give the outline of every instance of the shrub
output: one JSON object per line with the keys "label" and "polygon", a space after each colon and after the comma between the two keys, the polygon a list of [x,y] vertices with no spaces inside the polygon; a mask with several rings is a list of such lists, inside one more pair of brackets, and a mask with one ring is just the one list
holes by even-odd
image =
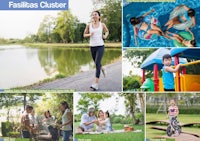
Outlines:
{"label": "shrub", "polygon": [[114,117],[112,123],[120,123],[121,122],[121,118],[119,117]]}
{"label": "shrub", "polygon": [[[200,108],[197,106],[192,106],[188,107],[186,106],[181,105],[177,106],[179,107],[179,113],[182,114],[200,114]],[[156,113],[159,107],[159,106],[156,105],[155,107],[154,105],[148,106],[147,104],[146,109],[146,113]]]}
{"label": "shrub", "polygon": [[2,136],[4,137],[8,137],[9,136],[9,132],[12,131],[12,123],[10,122],[2,122]]}
{"label": "shrub", "polygon": [[9,137],[18,138],[20,137],[20,132],[10,132],[8,133]]}
{"label": "shrub", "polygon": [[123,124],[129,124],[133,123],[133,119],[131,118],[123,118],[120,123]]}

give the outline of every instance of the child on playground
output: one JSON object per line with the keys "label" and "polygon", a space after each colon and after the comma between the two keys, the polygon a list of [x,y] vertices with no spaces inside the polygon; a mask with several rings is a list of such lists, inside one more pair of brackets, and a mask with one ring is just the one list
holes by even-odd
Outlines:
{"label": "child on playground", "polygon": [[[170,105],[168,109],[168,112],[169,122],[172,123],[172,121],[177,120],[177,117],[179,113],[179,110],[175,103],[174,99],[171,99],[170,101]],[[178,132],[176,128],[175,129],[175,135],[178,136]],[[177,124],[177,122],[175,122],[173,123]],[[176,126],[178,125],[174,125]]]}
{"label": "child on playground", "polygon": [[175,91],[174,84],[174,78],[173,73],[177,72],[179,70],[180,66],[180,64],[179,64],[174,68],[171,67],[172,59],[172,57],[168,54],[166,54],[164,55],[162,60],[164,65],[162,71],[162,79],[164,87],[164,90],[167,91]]}
{"label": "child on playground", "polygon": [[179,114],[179,110],[175,103],[174,99],[171,99],[170,101],[170,105],[168,109],[168,116],[171,122],[172,118],[177,118],[178,114]]}
{"label": "child on playground", "polygon": [[111,122],[109,112],[107,110],[104,115],[105,117],[105,121],[106,131],[109,132],[113,131]]}

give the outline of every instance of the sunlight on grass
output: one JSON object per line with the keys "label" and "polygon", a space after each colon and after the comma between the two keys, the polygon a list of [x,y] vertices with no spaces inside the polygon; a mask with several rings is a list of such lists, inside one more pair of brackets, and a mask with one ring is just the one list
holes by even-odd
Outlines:
{"label": "sunlight on grass", "polygon": [[[140,125],[133,125],[135,131],[136,130],[141,130],[143,131],[138,133],[134,132],[129,132],[119,133],[105,134],[91,135],[87,134],[83,135],[75,135],[75,138],[78,139],[86,139],[84,140],[88,139],[90,141],[102,141],[103,138],[106,141],[129,141],[134,139],[136,141],[144,141],[144,126]],[[124,128],[124,125],[122,124],[113,124],[113,129],[116,130],[120,130]],[[79,122],[74,123],[75,129],[79,126]]]}

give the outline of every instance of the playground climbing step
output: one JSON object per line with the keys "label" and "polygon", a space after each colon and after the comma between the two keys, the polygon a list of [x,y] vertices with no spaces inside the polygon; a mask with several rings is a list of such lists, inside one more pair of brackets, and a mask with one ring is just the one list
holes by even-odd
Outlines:
{"label": "playground climbing step", "polygon": [[181,133],[179,136],[175,137],[168,137],[167,135],[165,136],[160,136],[154,138],[156,139],[175,139],[175,141],[200,141],[200,138],[189,134]]}
{"label": "playground climbing step", "polygon": [[[169,120],[154,120],[156,121],[151,121],[145,123],[147,124],[167,124],[168,125],[169,124]],[[185,124],[180,122],[179,121],[179,125],[182,126]]]}
{"label": "playground climbing step", "polygon": [[[56,80],[52,82],[45,83],[30,87],[33,89],[64,89],[68,90],[85,91],[91,91],[90,86],[93,81],[94,81],[95,71],[96,70],[90,70],[92,71],[82,72],[73,76],[68,77],[61,79]],[[121,91],[122,89],[122,67],[122,63],[123,62],[119,61],[112,64],[105,66],[106,72],[106,76],[104,79],[102,75],[101,76],[99,86],[99,91]]]}
{"label": "playground climbing step", "polygon": [[[199,138],[200,140],[200,134],[191,132],[188,132],[182,131],[181,134],[188,134]],[[150,128],[158,130],[166,131],[167,129],[167,127],[157,126],[154,126],[150,127]]]}

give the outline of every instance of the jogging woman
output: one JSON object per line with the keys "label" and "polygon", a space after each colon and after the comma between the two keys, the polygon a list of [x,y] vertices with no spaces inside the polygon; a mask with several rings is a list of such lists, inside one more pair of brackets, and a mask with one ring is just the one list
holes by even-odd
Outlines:
{"label": "jogging woman", "polygon": [[[98,90],[98,86],[100,74],[102,70],[102,72],[105,78],[105,71],[101,64],[101,62],[104,52],[104,41],[102,40],[106,39],[109,34],[109,32],[105,24],[101,22],[100,17],[101,16],[99,11],[96,11],[92,12],[92,19],[93,21],[86,26],[84,33],[84,37],[89,37],[90,39],[90,49],[93,60],[95,62],[96,68],[96,74],[94,83],[92,84],[90,88],[94,90]],[[104,31],[104,35],[103,33]]]}

